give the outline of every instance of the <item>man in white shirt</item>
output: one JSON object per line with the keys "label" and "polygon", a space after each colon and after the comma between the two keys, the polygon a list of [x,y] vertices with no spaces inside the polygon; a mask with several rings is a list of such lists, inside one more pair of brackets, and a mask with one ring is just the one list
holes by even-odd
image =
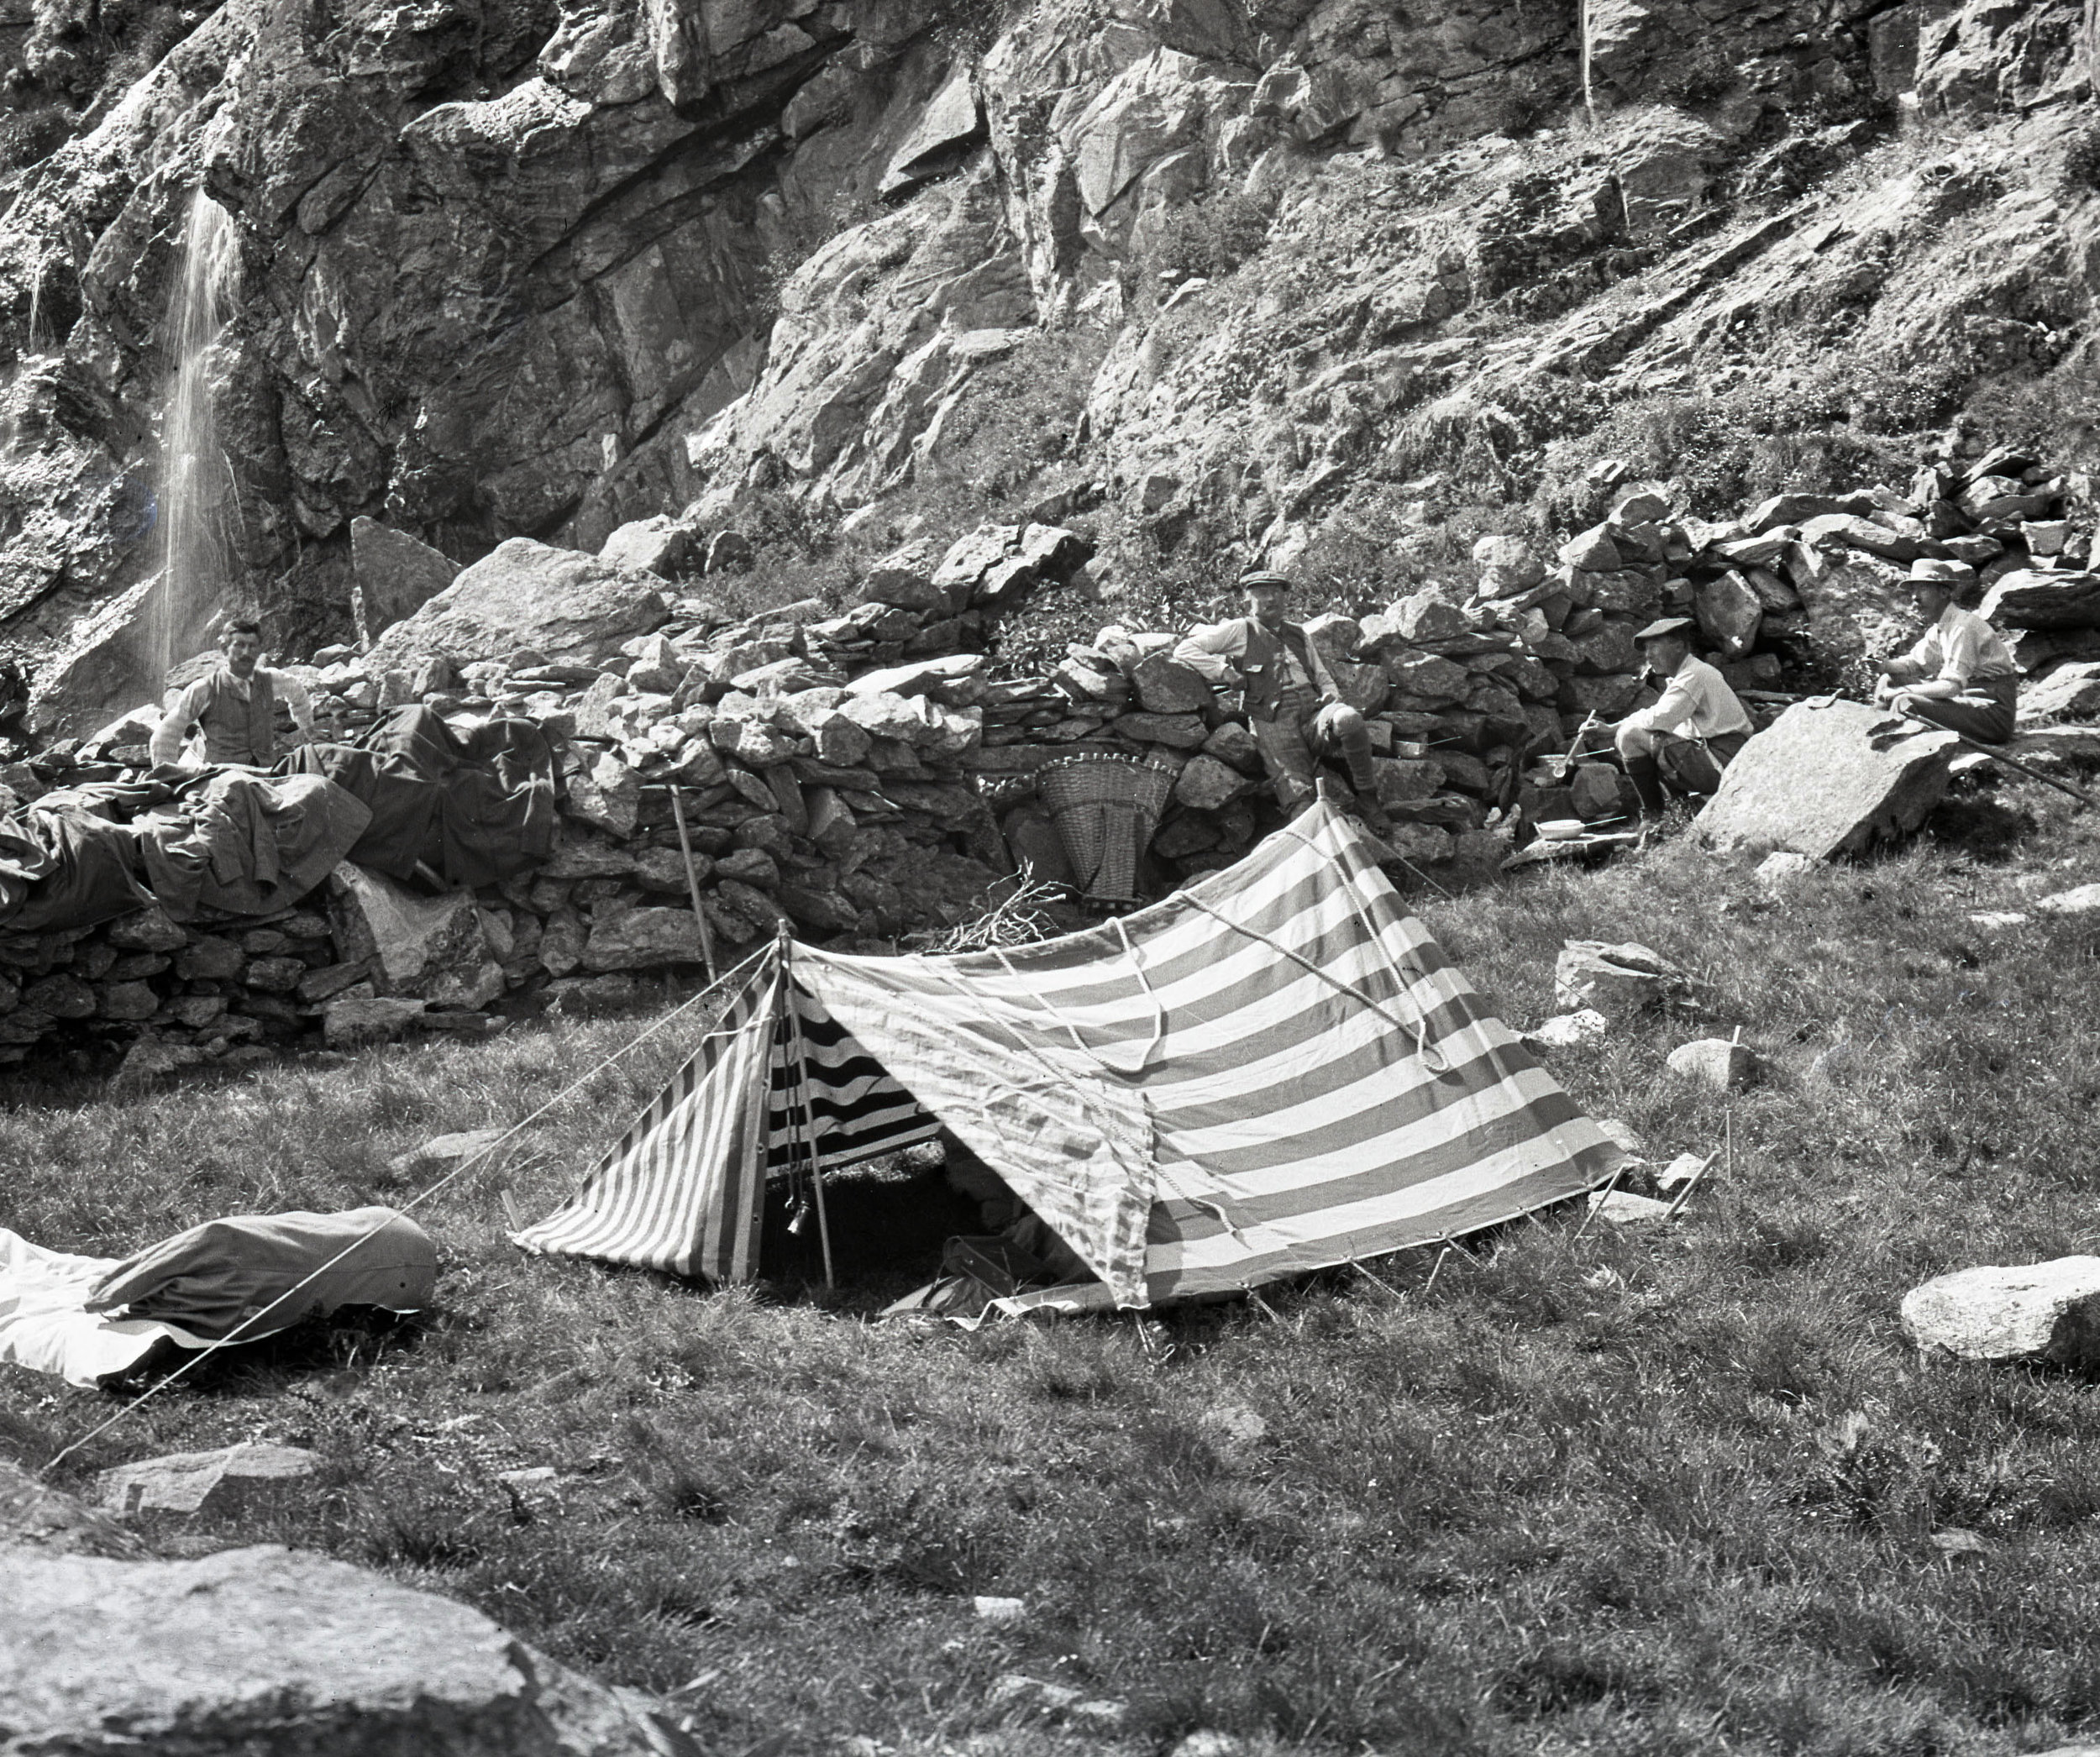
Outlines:
{"label": "man in white shirt", "polygon": [[1687,617],[1662,618],[1635,635],[1649,671],[1664,681],[1658,701],[1627,716],[1614,728],[1614,744],[1639,796],[1644,816],[1661,812],[1667,800],[1665,784],[1679,792],[1709,796],[1718,789],[1722,771],[1756,729],[1755,723],[1717,669],[1692,653],[1690,637],[1696,624]]}
{"label": "man in white shirt", "polygon": [[224,658],[212,672],[191,684],[161,716],[150,743],[155,766],[177,765],[192,726],[202,731],[204,765],[270,768],[276,759],[274,709],[281,695],[302,736],[311,738],[314,717],[308,693],[294,676],[260,665],[262,637],[257,623],[243,620],[228,625],[223,637]]}
{"label": "man in white shirt", "polygon": [[2003,638],[1986,619],[1959,606],[1957,594],[1977,583],[1974,569],[1960,562],[1922,559],[1914,563],[1907,583],[1927,630],[1923,637],[1901,658],[1879,662],[1875,699],[1900,712],[1984,742],[2006,742],[2015,732],[2019,669]]}
{"label": "man in white shirt", "polygon": [[1286,619],[1291,582],[1278,572],[1254,569],[1240,580],[1247,615],[1197,628],[1178,644],[1172,655],[1217,685],[1241,685],[1248,722],[1279,805],[1293,816],[1316,798],[1315,757],[1339,755],[1347,768],[1365,819],[1376,832],[1384,826],[1383,815],[1378,804],[1368,727],[1361,712],[1341,700],[1339,689],[1300,626]]}

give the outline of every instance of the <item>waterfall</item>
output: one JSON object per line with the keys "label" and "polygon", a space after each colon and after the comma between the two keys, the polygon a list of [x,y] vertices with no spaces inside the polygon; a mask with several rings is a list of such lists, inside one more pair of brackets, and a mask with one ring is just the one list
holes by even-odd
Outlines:
{"label": "waterfall", "polygon": [[29,302],[24,355],[34,355],[38,352],[39,333],[40,324],[41,291],[49,257],[48,250],[39,249],[36,256],[30,287]]}
{"label": "waterfall", "polygon": [[161,430],[162,484],[159,496],[163,544],[162,573],[145,618],[146,658],[155,679],[202,641],[208,620],[223,596],[231,559],[230,522],[237,489],[218,431],[213,402],[215,349],[230,315],[238,266],[237,239],[232,217],[200,186],[193,194],[186,222],[182,254],[170,309],[167,334],[170,370]]}

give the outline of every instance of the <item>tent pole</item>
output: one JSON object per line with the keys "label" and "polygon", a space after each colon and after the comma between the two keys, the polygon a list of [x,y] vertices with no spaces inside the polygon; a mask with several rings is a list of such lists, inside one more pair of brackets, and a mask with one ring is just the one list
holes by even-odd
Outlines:
{"label": "tent pole", "polygon": [[[821,1164],[814,1146],[806,1052],[789,977],[782,984],[782,1004],[787,1013],[796,1062],[797,1128],[811,1177],[827,1291],[837,1290]],[[784,967],[790,965],[792,940],[784,923],[778,939]]]}
{"label": "tent pole", "polygon": [[717,960],[710,923],[703,907],[700,885],[682,802],[682,789],[675,781],[669,785],[675,820],[704,960],[711,983],[718,978]]}

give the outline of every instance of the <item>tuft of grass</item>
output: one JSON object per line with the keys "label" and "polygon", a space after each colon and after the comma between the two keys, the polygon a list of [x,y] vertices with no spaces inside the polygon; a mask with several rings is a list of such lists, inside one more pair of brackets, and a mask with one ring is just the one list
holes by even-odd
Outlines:
{"label": "tuft of grass", "polygon": [[[1477,1239],[1434,1276],[1430,1251],[1265,1290],[1263,1299],[1050,1327],[875,1325],[869,1314],[936,1261],[942,1231],[969,1230],[932,1175],[893,1166],[834,1181],[831,1213],[845,1285],[825,1295],[806,1248],[771,1217],[771,1282],[715,1293],[587,1263],[522,1259],[502,1239],[499,1185],[532,1214],[552,1206],[685,1052],[675,1032],[596,1073],[635,1024],[595,1020],[125,1099],[84,1088],[17,1094],[0,1120],[13,1226],[51,1246],[115,1255],[212,1214],[406,1198],[385,1167],[427,1135],[508,1120],[588,1073],[520,1152],[421,1210],[442,1251],[441,1308],[401,1324],[332,1321],[227,1359],[151,1403],[61,1470],[72,1487],[116,1461],[260,1435],[311,1447],[323,1461],[310,1491],[234,1517],[146,1523],[149,1542],[192,1549],[271,1539],[341,1555],[480,1607],[523,1637],[610,1681],[669,1693],[708,1744],[827,1754],[858,1739],[897,1750],[1155,1751],[1201,1728],[1233,1733],[1255,1752],[1992,1753],[2091,1742],[2100,1731],[2092,1581],[2100,1576],[2100,1408],[2089,1383],[2058,1372],[1921,1365],[1897,1329],[1902,1293],[1943,1270],[2093,1250],[2100,1027],[2089,1003],[2100,939],[2068,918],[1985,939],[1966,918],[2093,875],[2100,837],[2054,795],[2022,793],[2004,843],[1979,847],[1969,807],[1893,856],[1819,871],[1779,896],[1680,841],[1599,873],[1546,872],[1425,907],[1427,921],[1513,1025],[1552,1012],[1552,956],[1565,936],[1644,941],[1696,978],[1706,1017],[1635,1020],[1552,1062],[1578,1102],[1638,1131],[1653,1159],[1733,1142],[1732,1153],[1669,1229],[1620,1233],[1557,1211]],[[95,1424],[106,1398],[0,1372],[0,1448],[33,1461]],[[1730,1099],[1688,1091],[1662,1071],[1674,1042],[1739,1025],[1767,1063],[1763,1083]],[[1012,1671],[1126,1706],[1119,1728],[995,1691]],[[1019,1623],[979,1620],[978,1593],[1021,1597]]]}

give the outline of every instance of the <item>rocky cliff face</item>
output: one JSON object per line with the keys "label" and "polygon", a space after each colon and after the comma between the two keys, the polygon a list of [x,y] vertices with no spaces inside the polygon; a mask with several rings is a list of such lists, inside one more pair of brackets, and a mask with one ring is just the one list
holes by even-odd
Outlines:
{"label": "rocky cliff face", "polygon": [[[159,566],[169,310],[192,190],[202,183],[236,219],[235,312],[213,361],[231,553],[216,600],[264,601],[297,641],[348,628],[350,521],[375,517],[465,563],[518,533],[594,549],[622,521],[665,511],[711,532],[784,498],[814,527],[889,538],[932,482],[953,499],[1091,501],[1110,586],[1263,552],[1341,585],[1411,584],[1467,552],[1445,540],[1478,503],[1535,501],[1541,517],[1578,519],[1584,440],[1670,398],[1730,425],[1754,401],[1789,444],[1908,386],[1883,429],[1944,420],[1982,379],[2032,377],[2080,359],[2095,281],[2092,191],[2062,165],[2092,123],[2076,5],[1604,0],[1538,10],[1463,0],[1054,0],[995,9],[947,0],[436,0],[409,8],[344,0],[174,8],[39,0],[0,27],[9,73],[0,272],[0,610],[7,642],[35,664],[47,723],[152,692],[159,660],[132,629]],[[1661,454],[1693,427],[1651,422],[1634,437]],[[183,606],[176,637],[195,637],[208,604]]]}

